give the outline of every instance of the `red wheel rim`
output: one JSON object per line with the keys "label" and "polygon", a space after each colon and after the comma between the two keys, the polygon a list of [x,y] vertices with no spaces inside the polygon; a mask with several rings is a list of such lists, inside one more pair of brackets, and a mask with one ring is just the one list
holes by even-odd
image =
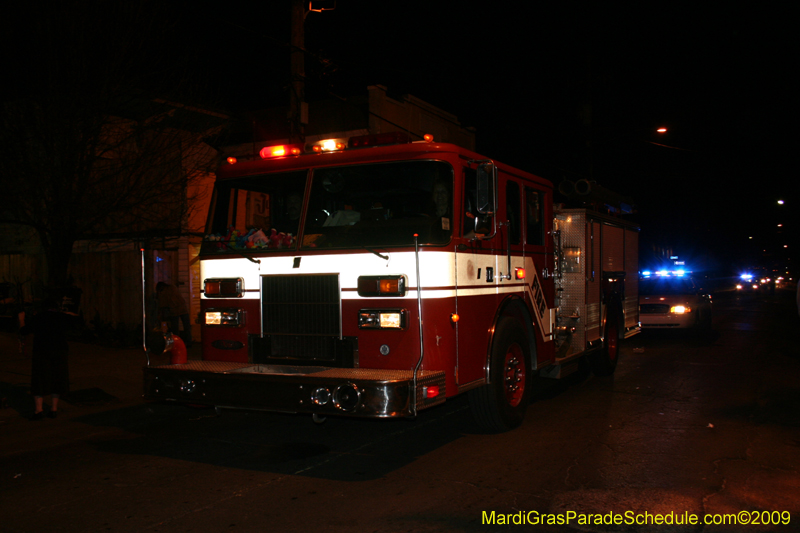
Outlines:
{"label": "red wheel rim", "polygon": [[525,391],[526,375],[525,361],[520,345],[514,344],[509,347],[505,356],[503,377],[504,383],[504,390],[507,402],[510,406],[515,407],[521,403]]}

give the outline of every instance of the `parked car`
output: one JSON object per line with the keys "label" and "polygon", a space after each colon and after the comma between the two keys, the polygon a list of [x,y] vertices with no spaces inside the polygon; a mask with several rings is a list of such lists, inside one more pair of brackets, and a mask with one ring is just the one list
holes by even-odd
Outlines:
{"label": "parked car", "polygon": [[711,327],[712,317],[712,303],[711,296],[697,285],[691,277],[679,276],[663,276],[659,275],[641,279],[639,283],[639,306],[640,324],[643,329],[675,329],[700,328],[707,329]]}

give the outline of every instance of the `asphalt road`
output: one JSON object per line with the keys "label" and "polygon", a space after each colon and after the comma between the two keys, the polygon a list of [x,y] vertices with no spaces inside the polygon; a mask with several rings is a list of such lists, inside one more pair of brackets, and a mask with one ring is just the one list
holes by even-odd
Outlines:
{"label": "asphalt road", "polygon": [[[729,294],[715,297],[714,331],[703,335],[643,334],[625,341],[615,377],[601,378],[577,374],[560,381],[539,381],[523,427],[502,435],[484,435],[474,429],[466,399],[458,398],[413,420],[364,421],[332,418],[318,426],[309,417],[252,412],[216,411],[140,402],[142,356],[138,350],[73,344],[71,355],[72,389],[84,393],[65,403],[58,419],[29,422],[33,402],[27,394],[29,356],[18,352],[14,335],[0,333],[0,390],[8,405],[0,410],[0,532],[190,531],[576,531],[800,531],[800,324],[792,293],[779,291],[774,297],[740,300]],[[702,520],[731,521],[733,517],[750,525],[703,525]],[[545,515],[570,524],[536,524]],[[694,515],[701,523],[685,525]],[[652,524],[660,518],[673,524]]]}

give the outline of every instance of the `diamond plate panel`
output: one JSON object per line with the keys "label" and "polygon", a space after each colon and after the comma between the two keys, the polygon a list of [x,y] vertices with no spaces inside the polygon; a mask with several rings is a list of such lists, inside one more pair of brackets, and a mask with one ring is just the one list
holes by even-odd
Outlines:
{"label": "diamond plate panel", "polygon": [[575,329],[571,340],[569,353],[583,351],[586,341],[586,295],[585,288],[587,263],[586,242],[586,213],[582,210],[564,210],[555,217],[559,220],[559,228],[561,232],[561,248],[576,248],[580,249],[579,271],[563,273],[561,278],[557,283],[561,296],[561,304],[559,310],[559,325]]}

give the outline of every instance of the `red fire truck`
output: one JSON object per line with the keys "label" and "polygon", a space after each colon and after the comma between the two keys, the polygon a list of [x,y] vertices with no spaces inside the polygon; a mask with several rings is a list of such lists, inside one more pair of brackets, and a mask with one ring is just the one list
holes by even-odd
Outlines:
{"label": "red fire truck", "polygon": [[620,341],[638,330],[638,227],[618,217],[584,208],[554,208],[551,182],[452,145],[428,140],[410,143],[404,134],[379,134],[317,143],[263,148],[260,160],[230,162],[219,169],[200,258],[202,278],[202,361],[144,367],[145,398],[220,407],[359,417],[409,417],[466,392],[477,422],[487,430],[504,431],[521,424],[535,376],[559,377],[582,359],[599,375],[612,374],[617,363]]}

